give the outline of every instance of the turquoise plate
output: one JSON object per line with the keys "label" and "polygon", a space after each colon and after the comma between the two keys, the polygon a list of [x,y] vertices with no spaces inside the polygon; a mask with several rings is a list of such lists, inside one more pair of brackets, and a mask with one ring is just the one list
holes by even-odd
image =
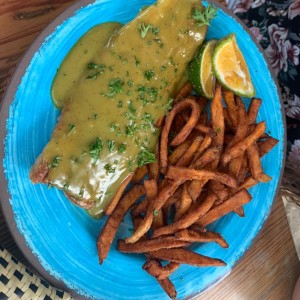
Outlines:
{"label": "turquoise plate", "polygon": [[[80,1],[51,23],[32,46],[19,65],[8,89],[1,111],[1,137],[5,142],[5,148],[0,151],[4,158],[0,173],[2,186],[0,196],[4,213],[17,242],[33,265],[50,281],[82,296],[100,299],[164,299],[168,298],[154,279],[141,269],[144,259],[142,255],[130,255],[119,253],[114,242],[107,259],[101,267],[98,263],[95,242],[105,219],[93,220],[81,209],[71,204],[59,190],[49,189],[44,185],[34,185],[29,181],[28,174],[30,168],[46,144],[56,123],[59,112],[52,103],[49,92],[52,80],[62,60],[78,39],[94,25],[108,21],[128,22],[137,15],[142,6],[152,4],[153,0],[132,0],[126,1],[100,0],[89,4],[85,1]],[[265,172],[274,179],[266,184],[260,184],[251,190],[253,201],[245,207],[246,218],[241,218],[233,214],[228,215],[212,225],[211,229],[222,234],[230,245],[230,249],[223,249],[214,243],[200,245],[194,248],[198,253],[223,259],[227,263],[226,267],[215,267],[199,268],[183,265],[171,277],[178,292],[178,298],[192,297],[202,292],[228,274],[238,260],[249,247],[261,228],[268,215],[280,183],[283,169],[285,145],[285,129],[282,106],[276,84],[260,49],[247,31],[228,11],[220,8],[217,16],[212,22],[206,38],[220,38],[232,32],[236,33],[238,43],[248,63],[257,95],[264,100],[257,120],[266,120],[268,131],[280,141],[274,150],[263,158],[262,163]],[[125,218],[117,234],[118,238],[129,236],[132,224]],[[7,191],[2,185],[7,180]],[[244,99],[247,105],[250,99]]]}

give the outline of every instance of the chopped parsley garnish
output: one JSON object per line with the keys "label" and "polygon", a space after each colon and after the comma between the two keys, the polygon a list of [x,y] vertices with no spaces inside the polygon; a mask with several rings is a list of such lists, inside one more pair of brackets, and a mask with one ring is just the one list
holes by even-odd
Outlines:
{"label": "chopped parsley garnish", "polygon": [[140,167],[146,164],[147,164],[151,163],[156,162],[156,158],[154,153],[151,152],[147,149],[142,149],[139,153],[137,157],[138,168],[139,167]]}
{"label": "chopped parsley garnish", "polygon": [[157,210],[154,210],[153,213],[155,217],[157,217],[159,213]]}
{"label": "chopped parsley garnish", "polygon": [[151,30],[154,35],[158,35],[160,31],[160,28],[158,27],[152,27]]}
{"label": "chopped parsley garnish", "polygon": [[126,151],[126,145],[123,143],[119,145],[118,150],[119,153],[122,153]]}
{"label": "chopped parsley garnish", "polygon": [[112,152],[114,148],[115,144],[116,143],[112,140],[108,140],[106,141],[109,152]]}
{"label": "chopped parsley garnish", "polygon": [[118,103],[118,108],[122,108],[123,106],[123,102],[120,100]]}
{"label": "chopped parsley garnish", "polygon": [[119,124],[115,122],[113,122],[110,126],[110,131],[115,131],[118,126],[119,128]]}
{"label": "chopped parsley garnish", "polygon": [[110,98],[114,97],[116,94],[123,93],[123,91],[124,81],[119,78],[115,78],[111,80],[110,81],[108,85],[109,89],[109,90],[106,96]]}
{"label": "chopped parsley garnish", "polygon": [[67,133],[68,136],[74,131],[76,126],[74,125],[76,124],[68,124],[68,128]]}
{"label": "chopped parsley garnish", "polygon": [[174,99],[173,98],[169,98],[167,104],[165,104],[164,108],[165,112],[168,112],[172,107],[172,106]]}
{"label": "chopped parsley garnish", "polygon": [[142,38],[144,39],[146,36],[148,32],[152,27],[152,25],[148,24],[150,25],[145,25],[144,23],[140,23],[138,26],[139,31]]}
{"label": "chopped parsley garnish", "polygon": [[92,117],[95,121],[98,117],[98,114],[94,113],[92,116]]}
{"label": "chopped parsley garnish", "polygon": [[133,86],[134,84],[134,83],[132,80],[128,80],[127,84],[129,85],[127,86]]}
{"label": "chopped parsley garnish", "polygon": [[97,137],[95,141],[96,142],[93,142],[90,146],[89,151],[91,158],[94,158],[92,159],[97,160],[99,157],[100,153],[101,153],[103,148],[103,144],[101,140]]}
{"label": "chopped parsley garnish", "polygon": [[139,66],[140,65],[140,61],[135,55],[134,59],[135,57],[135,62],[136,66]]}
{"label": "chopped parsley garnish", "polygon": [[222,130],[220,129],[222,128],[217,128],[216,130],[217,134],[220,134]]}
{"label": "chopped parsley garnish", "polygon": [[216,17],[217,11],[218,9],[214,6],[209,4],[204,10],[204,11],[199,10],[198,8],[194,8],[192,12],[192,16],[193,18],[196,22],[199,28],[205,25],[210,25],[210,21],[214,18]]}
{"label": "chopped parsley garnish", "polygon": [[111,167],[110,164],[106,164],[104,167],[104,169],[105,169],[107,173],[115,173],[115,168]]}
{"label": "chopped parsley garnish", "polygon": [[133,165],[134,161],[133,160],[129,160],[127,165],[127,169],[131,172],[133,171]]}
{"label": "chopped parsley garnish", "polygon": [[54,186],[50,181],[47,185],[47,188],[50,189],[54,187]]}
{"label": "chopped parsley garnish", "polygon": [[166,66],[162,65],[164,66],[161,66],[160,70],[163,71],[167,70],[166,69]]}
{"label": "chopped parsley garnish", "polygon": [[49,167],[53,169],[57,167],[58,167],[58,166],[62,159],[62,157],[58,155],[56,155],[52,160],[49,166]]}
{"label": "chopped parsley garnish", "polygon": [[154,123],[154,121],[150,113],[145,113],[142,118],[142,122],[143,121],[140,126],[142,128],[140,129],[146,130],[152,127]]}
{"label": "chopped parsley garnish", "polygon": [[149,82],[154,75],[155,77],[155,72],[152,70],[147,70],[145,71],[144,72],[144,76]]}
{"label": "chopped parsley garnish", "polygon": [[133,105],[132,101],[130,101],[129,104],[129,109],[130,113],[134,114],[136,111],[136,110]]}
{"label": "chopped parsley garnish", "polygon": [[137,90],[139,94],[139,99],[143,101],[142,102],[143,106],[147,105],[149,102],[154,103],[157,99],[158,95],[158,91],[156,88],[147,86],[143,86],[139,85],[137,89]]}
{"label": "chopped parsley garnish", "polygon": [[133,123],[125,127],[125,135],[128,137],[133,136],[135,131],[136,131],[136,123]]}
{"label": "chopped parsley garnish", "polygon": [[98,76],[99,75],[103,74],[105,71],[106,66],[102,64],[96,65],[98,64],[93,63],[89,63],[87,66],[87,67],[89,71],[93,71],[92,73],[88,73],[90,74],[85,78],[88,79],[96,79]]}
{"label": "chopped parsley garnish", "polygon": [[67,184],[66,182],[63,186],[63,190],[65,191],[68,190],[69,186],[68,182]]}

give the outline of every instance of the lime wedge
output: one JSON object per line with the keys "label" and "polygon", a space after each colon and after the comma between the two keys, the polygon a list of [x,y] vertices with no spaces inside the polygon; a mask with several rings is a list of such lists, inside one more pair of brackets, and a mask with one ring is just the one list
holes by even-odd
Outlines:
{"label": "lime wedge", "polygon": [[188,70],[189,76],[190,81],[195,91],[202,96],[209,99],[213,98],[215,87],[215,77],[212,70],[212,56],[217,40],[209,40],[202,46],[194,59],[190,62]]}
{"label": "lime wedge", "polygon": [[235,34],[230,34],[218,42],[215,47],[212,58],[212,63],[213,71],[217,79],[222,86],[237,95],[247,97],[253,97],[255,94],[255,90],[252,82],[250,76],[248,68],[245,60],[242,53],[239,48],[237,44]]}

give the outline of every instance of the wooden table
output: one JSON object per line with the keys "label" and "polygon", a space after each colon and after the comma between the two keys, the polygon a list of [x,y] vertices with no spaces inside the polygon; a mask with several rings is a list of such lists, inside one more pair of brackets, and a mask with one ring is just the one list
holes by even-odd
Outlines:
{"label": "wooden table", "polygon": [[[275,202],[270,216],[256,240],[252,246],[226,279],[197,299],[231,299],[256,300],[261,299],[284,300],[291,299],[291,294],[297,278],[300,274],[300,265],[295,250],[289,229],[282,201],[279,197]],[[46,25],[74,1],[70,0],[0,0],[0,99],[2,99],[3,94],[8,83],[9,79],[19,60],[38,34],[46,27]],[[224,4],[225,1],[219,1]]]}

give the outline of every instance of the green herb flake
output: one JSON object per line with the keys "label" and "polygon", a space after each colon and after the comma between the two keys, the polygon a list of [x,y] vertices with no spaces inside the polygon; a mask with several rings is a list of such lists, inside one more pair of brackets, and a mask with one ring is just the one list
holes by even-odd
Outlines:
{"label": "green herb flake", "polygon": [[134,59],[135,57],[135,63],[137,67],[140,66],[140,61],[135,55]]}
{"label": "green herb flake", "polygon": [[127,85],[131,87],[132,85],[133,87],[134,83],[132,80],[128,80]]}
{"label": "green herb flake", "polygon": [[110,131],[114,131],[118,128],[116,127],[119,127],[119,124],[115,122],[111,123],[110,127]]}
{"label": "green herb flake", "polygon": [[152,27],[152,25],[148,24],[150,25],[145,25],[144,23],[140,23],[138,26],[139,31],[142,38],[143,39],[145,38],[148,32]]}
{"label": "green herb flake", "polygon": [[110,81],[108,85],[109,89],[109,90],[107,94],[106,95],[107,97],[112,98],[117,94],[123,93],[124,92],[123,88],[124,84],[124,81],[119,78],[115,78],[111,80]]}
{"label": "green herb flake", "polygon": [[92,116],[92,119],[96,120],[98,118],[98,114],[96,113],[95,112]]}
{"label": "green herb flake", "polygon": [[69,186],[69,183],[65,183],[63,186],[63,190],[65,191],[68,190]]}
{"label": "green herb flake", "polygon": [[172,107],[174,99],[173,98],[169,98],[167,103],[164,107],[165,112],[169,112],[169,111]]}
{"label": "green herb flake", "polygon": [[145,148],[140,151],[137,157],[138,168],[146,164],[152,163],[157,161],[156,160],[155,153],[150,152],[149,150]]}
{"label": "green herb flake", "polygon": [[115,142],[112,140],[107,140],[106,142],[109,152],[112,152],[115,146]]}
{"label": "green herb flake", "polygon": [[159,213],[158,210],[154,210],[153,213],[155,217],[157,217]]}
{"label": "green herb flake", "polygon": [[119,145],[118,148],[118,152],[120,153],[124,153],[126,150],[126,145],[123,143]]}
{"label": "green herb flake", "polygon": [[96,161],[99,157],[101,152],[102,152],[103,147],[103,143],[102,142],[100,138],[99,140],[98,136],[95,141],[96,142],[93,142],[90,146],[89,151],[91,158],[92,158]]}
{"label": "green herb flake", "polygon": [[123,102],[120,100],[118,103],[118,108],[122,108],[123,106]]}
{"label": "green herb flake", "polygon": [[115,173],[115,168],[111,167],[110,164],[106,164],[104,167],[104,169],[105,169],[107,173]]}
{"label": "green herb flake", "polygon": [[74,131],[76,127],[75,124],[68,124],[68,128],[67,133],[68,136]]}
{"label": "green herb flake", "polygon": [[132,101],[130,101],[128,106],[129,108],[130,113],[134,114],[136,111],[136,110],[133,105]]}
{"label": "green herb flake", "polygon": [[222,128],[217,128],[216,130],[217,134],[220,134],[222,130],[220,129]]}
{"label": "green herb flake", "polygon": [[158,27],[152,27],[151,30],[154,35],[158,35],[160,31],[160,28]]}
{"label": "green herb flake", "polygon": [[209,26],[212,19],[216,17],[218,9],[213,5],[211,5],[209,4],[204,10],[204,11],[199,10],[198,8],[194,8],[192,12],[192,16],[193,18],[196,22],[198,27],[201,27],[205,25]]}
{"label": "green herb flake", "polygon": [[54,168],[58,167],[58,166],[62,159],[62,157],[58,155],[56,155],[52,160],[49,166],[49,168],[55,169]]}
{"label": "green herb flake", "polygon": [[155,72],[152,70],[147,70],[145,71],[144,72],[144,76],[149,82],[151,80],[154,75],[155,77]]}

